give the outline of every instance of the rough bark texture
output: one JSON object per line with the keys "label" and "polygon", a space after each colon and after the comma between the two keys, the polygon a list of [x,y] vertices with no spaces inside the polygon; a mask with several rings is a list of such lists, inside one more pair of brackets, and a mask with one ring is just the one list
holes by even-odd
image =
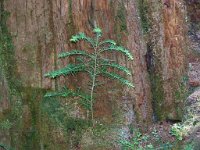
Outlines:
{"label": "rough bark texture", "polygon": [[138,9],[138,5],[136,1],[129,1],[129,3],[127,3],[127,23],[129,35],[128,36],[128,45],[129,49],[131,49],[134,55],[134,63],[130,64],[133,72],[133,79],[135,86],[135,91],[131,92],[134,94],[134,108],[136,111],[136,115],[138,118],[138,120],[141,124],[146,125],[152,121],[152,111],[151,100],[150,83],[148,77],[147,69],[145,59],[146,50],[146,46],[144,44],[144,40],[142,34],[141,24],[140,23]]}
{"label": "rough bark texture", "polygon": [[152,84],[153,103],[155,111],[156,118],[159,120],[169,119],[176,120],[181,120],[182,114],[183,103],[185,98],[186,88],[186,81],[187,55],[186,50],[187,52],[186,35],[187,31],[185,17],[186,19],[186,11],[184,1],[175,1],[171,0],[163,1],[152,0],[147,3],[151,6],[149,10],[149,18],[151,27],[149,31],[149,40],[147,40],[148,49],[147,55],[147,59],[150,64],[149,65],[148,70],[150,73]]}
{"label": "rough bark texture", "polygon": [[[152,110],[151,105],[151,97],[145,61],[145,46],[143,42],[142,34],[138,17],[137,6],[135,1],[89,0],[58,0],[54,1],[48,0],[9,0],[7,1],[2,1],[6,9],[10,14],[7,25],[12,36],[15,48],[14,59],[15,57],[17,70],[20,76],[21,92],[23,103],[22,108],[23,112],[22,117],[23,120],[22,125],[23,130],[19,139],[24,144],[18,145],[18,149],[25,149],[29,146],[35,149],[43,148],[50,145],[53,149],[53,143],[57,143],[56,139],[59,137],[61,142],[63,137],[56,129],[51,127],[46,119],[42,116],[38,107],[43,99],[42,96],[45,90],[52,89],[57,89],[64,84],[74,87],[75,83],[81,86],[85,84],[85,77],[81,75],[71,81],[74,82],[69,84],[68,79],[63,78],[55,80],[44,78],[44,74],[50,71],[62,67],[69,62],[64,60],[61,61],[57,59],[57,54],[64,51],[77,47],[69,42],[70,36],[80,31],[91,35],[91,31],[97,24],[103,31],[105,36],[102,38],[111,38],[130,49],[135,58],[133,62],[128,62],[123,56],[116,54],[110,56],[121,64],[128,66],[133,71],[133,75],[130,79],[135,83],[135,89],[129,89],[123,88],[117,84],[113,84],[109,81],[107,85],[102,89],[98,89],[99,93],[95,107],[95,117],[110,124],[114,121],[113,114],[116,108],[124,110],[118,110],[123,112],[123,121],[126,126],[136,123],[136,117],[138,123],[145,125],[151,123]],[[5,91],[3,102],[6,108],[9,103]],[[48,140],[48,135],[52,129],[57,132]],[[55,148],[62,149],[62,145]],[[85,46],[82,43],[80,48]],[[3,85],[5,80],[1,80]],[[115,102],[119,105],[116,107]],[[64,146],[67,143],[63,142]]]}
{"label": "rough bark texture", "polygon": [[[10,64],[10,68],[5,65],[10,72],[3,69],[0,70],[0,87],[4,92],[0,91],[3,98],[0,109],[0,116],[5,116],[2,112],[15,105],[9,103],[9,89],[19,89],[18,94],[14,99],[21,99],[20,107],[22,120],[15,129],[21,130],[16,132],[11,128],[10,137],[5,140],[17,149],[27,149],[31,147],[34,149],[72,149],[71,145],[75,145],[77,149],[80,148],[79,143],[72,143],[70,139],[74,137],[74,132],[66,133],[71,136],[67,139],[60,129],[52,125],[46,114],[42,113],[39,107],[44,100],[43,95],[47,90],[58,89],[66,84],[73,89],[75,85],[85,87],[87,80],[85,76],[81,74],[76,77],[63,78],[52,80],[44,77],[45,73],[62,67],[72,60],[58,60],[57,55],[61,52],[69,50],[73,48],[86,48],[82,42],[79,46],[70,43],[69,40],[72,35],[80,31],[90,35],[95,25],[99,26],[103,31],[104,34],[103,39],[113,39],[128,48],[134,54],[134,60],[132,63],[119,54],[115,53],[109,56],[116,60],[121,64],[126,66],[132,71],[132,75],[129,79],[134,83],[135,89],[128,89],[111,81],[106,81],[106,86],[98,89],[95,107],[95,117],[96,119],[111,125],[120,117],[114,113],[122,112],[122,121],[127,131],[129,126],[138,123],[144,127],[152,122],[152,102],[158,120],[169,119],[180,119],[181,115],[181,108],[185,91],[185,85],[182,81],[185,74],[185,52],[186,48],[185,44],[185,28],[184,24],[185,10],[182,0],[169,0],[165,3],[158,0],[143,1],[129,0],[4,0],[0,0],[0,2],[10,14],[7,24],[9,31],[5,33],[11,38],[10,32],[12,36],[10,43],[14,43],[13,51],[4,57],[0,56],[3,62]],[[15,87],[9,86],[17,80],[19,81]],[[147,4],[150,6],[148,15],[146,14]],[[5,43],[3,39],[0,44]],[[10,78],[4,78],[9,75]]]}

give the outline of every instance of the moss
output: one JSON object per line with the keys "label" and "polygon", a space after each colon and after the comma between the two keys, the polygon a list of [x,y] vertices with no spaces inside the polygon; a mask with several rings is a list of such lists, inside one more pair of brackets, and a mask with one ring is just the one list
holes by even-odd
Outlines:
{"label": "moss", "polygon": [[29,44],[25,44],[22,50],[23,53],[27,53],[34,50],[36,48],[35,45],[31,44],[27,43]]}
{"label": "moss", "polygon": [[122,32],[127,31],[126,16],[126,10],[124,5],[123,2],[121,2],[117,10],[116,20],[117,19],[119,23],[119,31]]}
{"label": "moss", "polygon": [[1,51],[0,60],[0,65],[2,69],[3,73],[3,74],[8,82],[9,88],[12,93],[19,91],[20,87],[20,85],[16,69],[17,69],[16,64],[15,56],[14,47],[12,40],[12,37],[7,27],[6,23],[8,16],[9,18],[9,14],[6,10],[5,12],[3,6],[2,1],[1,5],[0,18],[1,19],[0,24],[0,53]]}
{"label": "moss", "polygon": [[122,41],[123,35],[128,33],[127,28],[126,18],[127,14],[125,6],[124,1],[119,1],[118,7],[117,8],[117,12],[115,16],[115,23],[114,30],[116,34],[116,39],[117,43],[121,44],[123,40]]}
{"label": "moss", "polygon": [[64,130],[66,131],[68,139],[68,145],[72,144],[72,147],[78,147],[80,144],[82,137],[83,133],[92,125],[91,122],[89,123],[85,120],[77,118],[70,118],[70,117],[65,121]]}
{"label": "moss", "polygon": [[181,120],[182,120],[184,104],[184,102],[187,98],[189,96],[189,92],[187,88],[188,77],[186,76],[184,76],[180,82],[179,80],[179,84],[177,90],[175,90],[173,94],[175,99],[175,105],[177,116],[178,119]]}
{"label": "moss", "polygon": [[27,109],[24,109],[24,115],[25,115],[26,113],[26,117],[24,116],[23,125],[23,130],[22,139],[21,139],[23,144],[22,149],[27,149],[31,148],[37,150],[41,149],[40,148],[40,144],[41,136],[40,134],[43,134],[40,130],[41,117],[40,112],[40,103],[43,98],[44,92],[44,90],[40,88],[24,87],[22,92],[24,101],[24,106],[27,106]]}
{"label": "moss", "polygon": [[174,93],[174,97],[176,98],[175,102],[179,103],[180,102],[184,102],[184,101],[189,95],[188,88],[187,90],[188,77],[187,76],[183,76],[181,81],[179,81],[179,85],[178,88]]}
{"label": "moss", "polygon": [[84,134],[83,134],[81,143],[82,147],[83,150],[91,150],[96,149],[103,150],[114,149],[113,146],[113,142],[114,144],[117,140],[119,136],[119,132],[120,128],[119,128],[114,125],[102,124],[98,124],[94,127],[96,128],[88,128]]}
{"label": "moss", "polygon": [[[72,6],[72,0],[68,0],[69,5],[68,10],[67,25],[67,30],[68,34],[67,35],[67,39],[68,39],[72,38],[71,37],[75,32],[75,27],[73,19],[73,15],[72,11],[73,13]],[[66,40],[68,41],[70,40]]]}
{"label": "moss", "polygon": [[[61,144],[67,146],[67,149],[71,149],[73,147],[77,147],[80,143],[82,136],[82,135],[87,129],[89,127],[92,125],[90,121],[80,118],[76,118],[71,116],[70,114],[72,113],[73,108],[70,108],[74,106],[70,104],[66,105],[63,105],[67,103],[64,99],[54,98],[46,98],[42,101],[41,105],[42,115],[49,118],[47,126],[44,128],[47,128],[42,130],[46,130],[45,132],[49,134],[48,132],[52,132],[47,129],[50,128],[53,126],[53,130],[60,130],[63,134],[61,138],[60,139],[64,138],[63,142],[65,143]],[[45,141],[46,145],[49,146],[48,142]],[[45,134],[44,137],[45,139],[48,138]],[[50,127],[49,128],[49,123],[52,126]],[[53,138],[56,135],[52,135]],[[48,141],[50,140],[48,139],[47,139]]]}
{"label": "moss", "polygon": [[160,75],[151,74],[150,77],[151,84],[152,88],[153,106],[155,114],[155,119],[156,121],[165,119],[165,116],[163,108],[164,108],[163,103],[165,97],[164,96],[163,83],[162,79]]}
{"label": "moss", "polygon": [[[6,80],[8,84],[8,94],[9,92],[8,98],[10,101],[9,112],[5,114],[7,115],[5,117],[13,124],[12,128],[10,130],[11,139],[11,143],[12,147],[19,145],[19,140],[18,136],[19,136],[21,132],[20,130],[20,126],[22,111],[22,106],[21,87],[21,83],[20,78],[17,72],[17,69],[15,57],[15,49],[13,44],[12,37],[9,31],[6,23],[9,16],[9,12],[5,11],[4,6],[4,0],[1,0],[0,3],[0,63],[1,73]],[[18,132],[14,131],[14,128],[17,128],[19,130]]]}
{"label": "moss", "polygon": [[147,33],[148,32],[150,27],[150,23],[147,16],[148,12],[148,4],[147,2],[149,1],[145,0],[137,0],[137,2],[139,13],[141,24],[143,32],[143,33]]}
{"label": "moss", "polygon": [[[12,125],[10,130],[11,142],[11,146],[17,149],[28,149],[32,148],[37,150],[39,148],[40,142],[39,144],[40,139],[39,128],[39,101],[42,99],[39,96],[43,95],[41,89],[27,88],[22,88],[22,84],[18,73],[17,72],[17,63],[15,59],[15,48],[13,44],[12,37],[7,27],[6,22],[9,16],[8,12],[4,10],[3,1],[1,1],[0,4],[1,7],[0,12],[0,54],[1,52],[0,59],[0,63],[1,73],[6,80],[8,84],[10,107],[9,109],[4,111],[1,115],[1,120],[9,120]],[[30,115],[27,121],[21,113],[25,113],[23,108],[27,105],[30,111]],[[33,49],[32,45],[26,45],[23,50],[25,54],[30,48]],[[17,128],[17,133],[16,131]]]}

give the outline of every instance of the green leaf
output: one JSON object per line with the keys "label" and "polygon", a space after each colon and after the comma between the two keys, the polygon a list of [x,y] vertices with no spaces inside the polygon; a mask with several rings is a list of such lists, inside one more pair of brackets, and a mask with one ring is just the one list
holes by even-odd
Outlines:
{"label": "green leaf", "polygon": [[110,45],[112,46],[105,48],[102,50],[101,51],[101,52],[108,51],[115,51],[120,52],[127,56],[129,58],[127,59],[133,60],[133,56],[132,55],[129,51],[129,50],[121,46]]}
{"label": "green leaf", "polygon": [[13,150],[10,148],[6,145],[2,143],[0,143],[0,148],[2,148],[2,150]]}
{"label": "green leaf", "polygon": [[77,63],[85,63],[85,60],[81,57],[76,57],[76,59],[75,59]]}
{"label": "green leaf", "polygon": [[89,54],[84,51],[84,50],[70,50],[72,51],[60,53],[58,56],[59,58],[63,58],[75,55],[81,55],[85,56],[92,57],[92,54]]}
{"label": "green leaf", "polygon": [[76,42],[80,40],[78,35],[76,35],[72,36],[73,37],[69,40],[72,42]]}
{"label": "green leaf", "polygon": [[[57,57],[62,58],[73,56],[75,56],[75,64],[70,64],[60,69],[45,74],[45,77],[54,78],[62,76],[66,76],[71,74],[75,74],[79,72],[84,72],[88,73],[90,77],[90,81],[92,81],[92,85],[90,85],[90,89],[86,90],[90,92],[87,94],[78,90],[63,89],[60,91],[56,92],[52,92],[46,93],[45,97],[53,97],[57,96],[62,97],[74,97],[73,99],[69,99],[71,102],[71,100],[75,100],[80,105],[87,110],[89,110],[92,114],[93,112],[93,108],[91,108],[91,103],[94,103],[93,99],[90,94],[95,94],[93,90],[96,86],[101,85],[97,81],[97,77],[102,75],[107,77],[111,79],[115,79],[119,81],[123,84],[132,87],[134,87],[132,83],[124,78],[125,77],[121,76],[114,72],[108,72],[109,69],[118,69],[113,71],[121,71],[127,74],[127,75],[131,75],[131,72],[125,67],[118,64],[114,61],[110,59],[105,59],[102,52],[106,51],[110,51],[112,52],[114,51],[122,53],[130,59],[133,60],[133,57],[129,50],[121,46],[117,46],[115,41],[110,39],[100,42],[100,37],[102,34],[102,30],[98,27],[93,30],[95,34],[93,38],[91,38],[85,35],[85,33],[81,32],[71,37],[70,41],[73,42],[83,41],[88,43],[90,48],[94,51],[90,53],[86,51],[82,50],[74,50],[67,52],[60,53]],[[46,98],[49,99],[55,99],[53,98]]]}
{"label": "green leaf", "polygon": [[44,97],[57,97],[55,96],[65,97],[72,96],[70,95],[71,93],[67,91],[63,92],[62,91],[60,92],[47,92]]}
{"label": "green leaf", "polygon": [[131,75],[131,73],[129,69],[116,63],[104,62],[103,61],[101,65],[103,66],[107,66],[118,69],[119,70],[124,72],[128,75]]}
{"label": "green leaf", "polygon": [[53,97],[79,97],[79,99],[78,103],[87,110],[91,110],[90,95],[87,94],[79,90],[80,89],[73,91],[75,90],[71,90],[66,87],[62,88],[60,91],[48,92],[46,93],[44,97],[48,98]]}
{"label": "green leaf", "polygon": [[80,99],[78,103],[87,110],[91,110],[91,101],[90,96],[86,95],[82,95],[82,97]]}
{"label": "green leaf", "polygon": [[70,64],[65,67],[61,69],[50,72],[44,75],[46,77],[55,78],[59,76],[63,76],[61,75],[65,76],[71,74],[78,73],[76,72],[86,71],[86,66],[83,64]]}
{"label": "green leaf", "polygon": [[101,32],[103,31],[99,28],[98,27],[94,28],[93,32],[99,34],[103,33]]}
{"label": "green leaf", "polygon": [[[102,33],[101,29],[97,27],[96,28],[95,27],[93,31],[96,35],[96,39],[97,38],[101,37]],[[99,40],[95,39],[98,40],[94,42],[97,44],[96,42]]]}
{"label": "green leaf", "polygon": [[93,46],[94,46],[94,42],[95,43],[93,39],[89,37],[86,36],[85,33],[81,32],[77,34],[72,36],[72,39],[71,37],[70,41],[75,43],[81,40],[84,40]]}
{"label": "green leaf", "polygon": [[109,40],[107,40],[100,42],[100,45],[107,44],[116,45],[116,42],[113,40],[107,39]]}
{"label": "green leaf", "polygon": [[134,87],[134,85],[132,83],[121,76],[115,73],[106,71],[102,71],[101,74],[108,77],[112,79],[115,79],[121,82],[121,83],[130,87]]}
{"label": "green leaf", "polygon": [[80,89],[79,89],[75,91],[73,91],[73,96],[79,97],[80,98],[78,102],[83,108],[84,106],[84,109],[89,110],[91,110],[91,100],[90,95],[84,92],[80,91]]}
{"label": "green leaf", "polygon": [[73,91],[67,88],[68,87],[63,87],[60,91],[48,92],[46,93],[44,97],[54,97],[58,96],[63,97],[68,97],[73,96]]}

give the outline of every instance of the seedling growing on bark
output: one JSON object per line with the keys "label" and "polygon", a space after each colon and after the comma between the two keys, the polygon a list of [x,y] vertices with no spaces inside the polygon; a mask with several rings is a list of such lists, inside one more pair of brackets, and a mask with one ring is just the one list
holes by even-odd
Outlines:
{"label": "seedling growing on bark", "polygon": [[82,32],[75,35],[70,39],[71,42],[76,43],[80,41],[84,41],[87,42],[93,51],[91,53],[85,50],[77,50],[77,49],[66,52],[60,53],[58,57],[61,58],[66,58],[73,57],[80,61],[77,63],[69,64],[63,68],[45,74],[45,76],[53,79],[62,76],[66,76],[72,74],[76,74],[80,72],[88,73],[90,85],[88,89],[89,93],[80,90],[80,89],[76,90],[72,90],[66,87],[60,91],[52,93],[48,93],[44,96],[49,97],[55,96],[68,97],[76,97],[80,98],[79,104],[81,104],[84,108],[90,112],[90,116],[94,126],[94,112],[93,108],[94,102],[94,93],[97,86],[99,86],[98,77],[103,76],[112,79],[118,80],[121,84],[126,85],[133,88],[133,84],[125,78],[117,73],[115,72],[123,72],[127,75],[132,75],[128,68],[125,67],[108,58],[105,57],[105,52],[118,52],[123,54],[128,57],[129,60],[133,60],[133,57],[129,50],[121,46],[118,46],[114,40],[101,40],[102,32],[100,28],[96,28],[93,30],[94,36],[93,38],[87,36]]}

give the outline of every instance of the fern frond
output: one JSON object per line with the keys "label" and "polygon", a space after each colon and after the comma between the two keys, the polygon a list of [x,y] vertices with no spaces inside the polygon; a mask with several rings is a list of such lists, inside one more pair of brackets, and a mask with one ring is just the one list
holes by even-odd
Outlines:
{"label": "fern frond", "polygon": [[[108,39],[103,41],[99,40],[102,35],[102,30],[97,27],[93,30],[94,37],[89,37],[84,34],[86,33],[81,32],[71,37],[70,41],[75,43],[79,41],[83,41],[88,43],[93,52],[90,53],[86,51],[82,50],[73,50],[68,52],[64,52],[58,55],[59,58],[64,58],[72,56],[75,56],[75,64],[69,64],[63,68],[45,74],[45,77],[54,78],[67,75],[74,74],[80,72],[85,72],[89,75],[90,79],[90,83],[88,90],[87,89],[85,94],[85,92],[80,91],[80,89],[76,90],[72,90],[67,88],[62,89],[57,92],[52,92],[46,93],[45,97],[49,97],[46,99],[55,99],[51,97],[73,97],[68,101],[74,101],[80,105],[91,113],[91,120],[94,127],[94,108],[93,106],[95,98],[95,87],[98,86],[103,85],[100,76],[104,76],[110,78],[108,79],[113,79],[118,80],[122,84],[126,85],[130,87],[134,87],[133,84],[124,77],[117,74],[117,71],[122,71],[127,75],[131,75],[131,72],[125,67],[115,63],[115,60],[104,58],[103,52],[107,51],[110,52],[119,52],[128,57],[128,59],[133,60],[133,57],[129,50],[121,46],[117,46],[116,41]],[[117,69],[116,72],[107,71],[110,69]],[[89,93],[87,94],[87,90]]]}
{"label": "fern frond", "polygon": [[97,28],[94,28],[93,32],[95,33],[97,37],[101,37],[102,34],[102,30],[100,28],[96,27]]}
{"label": "fern frond", "polygon": [[124,72],[128,75],[131,75],[131,73],[129,69],[123,66],[116,63],[102,62],[101,65],[103,66],[107,66],[118,69],[119,70]]}
{"label": "fern frond", "polygon": [[68,89],[67,87],[63,87],[60,91],[55,91],[57,92],[53,91],[55,92],[48,92],[43,96],[46,97],[70,97],[74,95],[72,90]]}
{"label": "fern frond", "polygon": [[104,48],[100,51],[102,52],[107,51],[115,51],[120,52],[127,56],[129,58],[127,59],[133,60],[133,56],[132,55],[129,51],[129,50],[121,46],[110,45],[112,46]]}
{"label": "fern frond", "polygon": [[85,63],[85,60],[81,57],[76,57],[75,60],[77,63]]}
{"label": "fern frond", "polygon": [[93,46],[94,46],[94,42],[95,43],[93,39],[85,35],[85,33],[81,32],[77,34],[72,36],[72,39],[71,37],[70,41],[75,43],[81,40],[84,40],[91,44]]}
{"label": "fern frond", "polygon": [[49,97],[53,97],[60,96],[60,93],[58,92],[47,92],[44,96],[45,98]]}
{"label": "fern frond", "polygon": [[85,64],[70,64],[65,67],[61,69],[50,72],[44,75],[46,77],[55,78],[59,76],[63,76],[62,75],[64,76],[75,73],[80,72],[86,71],[86,67]]}
{"label": "fern frond", "polygon": [[79,99],[78,103],[87,110],[91,110],[91,105],[90,100],[91,102],[90,95],[83,92],[78,89],[74,91],[70,90],[72,96],[75,97],[79,97]]}
{"label": "fern frond", "polygon": [[66,87],[62,88],[60,91],[52,92],[47,92],[44,97],[46,98],[55,97],[78,97],[79,99],[78,103],[83,107],[88,110],[92,109],[91,108],[90,97],[91,96],[87,94],[83,92],[82,92],[79,90],[71,90]]}
{"label": "fern frond", "polygon": [[112,79],[115,79],[121,82],[121,83],[130,87],[134,87],[134,85],[132,83],[121,76],[115,73],[106,71],[102,71],[101,74]]}
{"label": "fern frond", "polygon": [[48,92],[43,96],[47,98],[48,97],[70,97],[72,93],[69,91],[62,91],[58,92]]}
{"label": "fern frond", "polygon": [[0,143],[0,148],[2,148],[4,150],[13,150],[10,148],[6,145],[2,143]]}
{"label": "fern frond", "polygon": [[116,42],[113,40],[107,39],[109,40],[107,40],[100,42],[99,46],[100,45],[108,44],[115,45],[116,45]]}
{"label": "fern frond", "polygon": [[97,59],[99,63],[99,60],[101,62],[105,62],[103,61],[107,62],[111,62],[109,63],[114,62],[116,62],[116,60],[106,58],[102,57],[100,57]]}
{"label": "fern frond", "polygon": [[91,102],[90,95],[83,93],[78,93],[78,94],[80,98],[80,101],[79,99],[78,103],[87,110],[91,110]]}
{"label": "fern frond", "polygon": [[58,56],[59,58],[63,58],[75,55],[80,55],[89,57],[93,57],[92,54],[88,54],[88,53],[82,50],[70,50],[72,51],[60,53]]}
{"label": "fern frond", "polygon": [[107,82],[106,81],[96,80],[95,87],[100,86],[102,86],[106,84]]}
{"label": "fern frond", "polygon": [[93,32],[99,34],[103,33],[101,32],[103,31],[99,28],[97,27],[93,29]]}

